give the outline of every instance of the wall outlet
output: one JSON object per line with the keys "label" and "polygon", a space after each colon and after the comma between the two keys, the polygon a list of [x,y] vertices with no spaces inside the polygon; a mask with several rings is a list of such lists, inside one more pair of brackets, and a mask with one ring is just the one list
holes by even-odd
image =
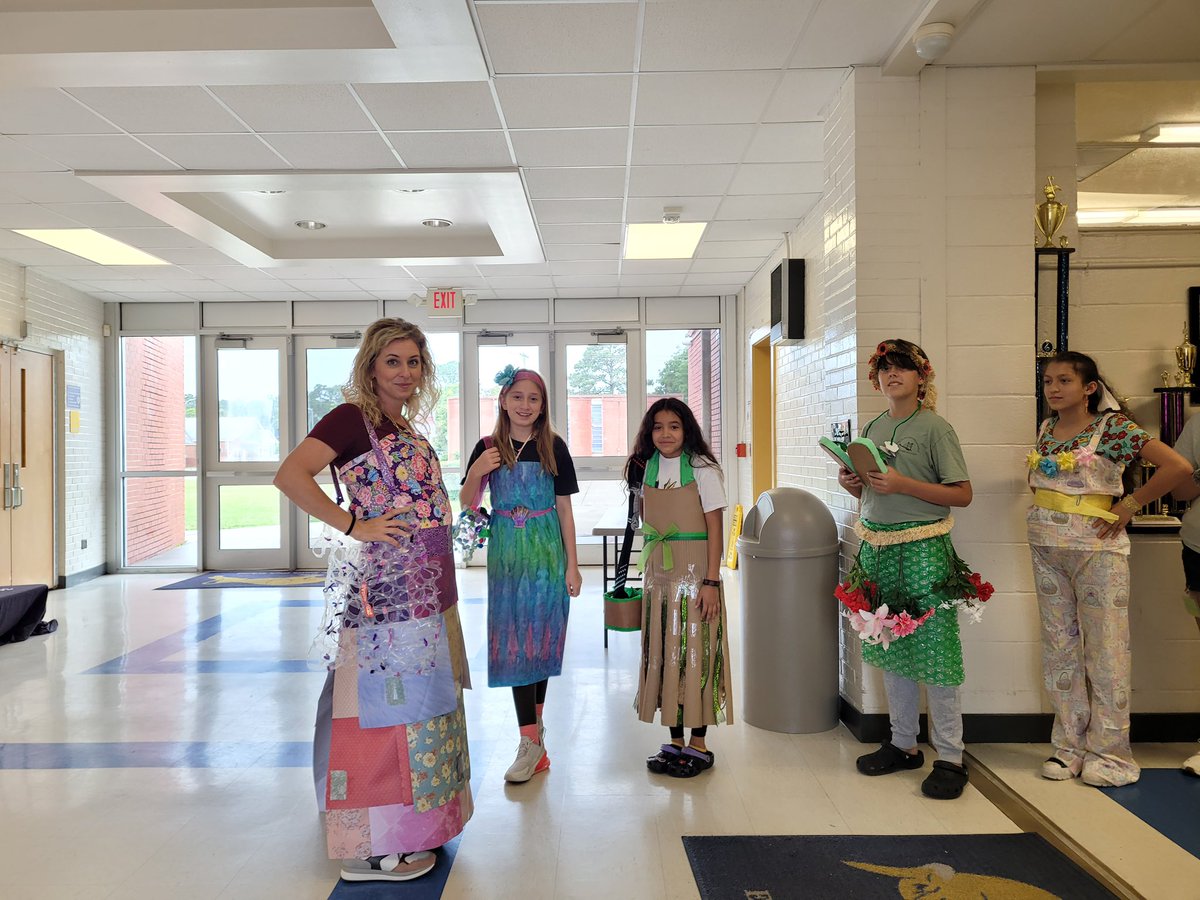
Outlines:
{"label": "wall outlet", "polygon": [[80,544],[80,549],[87,549],[88,543],[87,539],[81,539]]}
{"label": "wall outlet", "polygon": [[845,443],[849,442],[851,431],[851,420],[833,422],[831,425],[831,436],[833,440]]}

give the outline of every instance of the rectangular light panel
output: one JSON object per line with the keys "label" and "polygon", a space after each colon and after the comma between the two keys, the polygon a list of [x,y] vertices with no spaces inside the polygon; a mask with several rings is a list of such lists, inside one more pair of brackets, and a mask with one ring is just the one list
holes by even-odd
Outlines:
{"label": "rectangular light panel", "polygon": [[141,250],[90,229],[81,228],[77,229],[11,229],[16,233],[99,264],[111,266],[127,266],[170,265],[169,263]]}

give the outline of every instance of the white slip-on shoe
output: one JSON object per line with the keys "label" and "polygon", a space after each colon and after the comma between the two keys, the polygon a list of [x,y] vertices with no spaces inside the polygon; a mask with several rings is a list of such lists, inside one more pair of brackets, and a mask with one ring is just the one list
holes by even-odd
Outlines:
{"label": "white slip-on shoe", "polygon": [[341,864],[341,879],[348,881],[407,881],[423,876],[435,867],[438,857],[432,852],[427,850],[365,859],[344,859]]}
{"label": "white slip-on shoe", "polygon": [[1070,780],[1079,776],[1083,766],[1077,758],[1073,766],[1055,756],[1051,756],[1041,765],[1041,777],[1050,780]]}
{"label": "white slip-on shoe", "polygon": [[514,762],[506,772],[504,777],[507,782],[514,783],[523,783],[529,781],[535,773],[546,754],[544,748],[526,736],[522,736]]}

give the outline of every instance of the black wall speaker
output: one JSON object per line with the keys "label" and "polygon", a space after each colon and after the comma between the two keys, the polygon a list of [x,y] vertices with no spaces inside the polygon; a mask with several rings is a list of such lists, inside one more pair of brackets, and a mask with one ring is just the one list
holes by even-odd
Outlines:
{"label": "black wall speaker", "polygon": [[[782,261],[770,274],[770,340],[772,344],[798,342],[804,339],[805,311],[804,303],[805,287],[805,261],[801,259],[790,259]],[[785,279],[785,265],[787,269]]]}

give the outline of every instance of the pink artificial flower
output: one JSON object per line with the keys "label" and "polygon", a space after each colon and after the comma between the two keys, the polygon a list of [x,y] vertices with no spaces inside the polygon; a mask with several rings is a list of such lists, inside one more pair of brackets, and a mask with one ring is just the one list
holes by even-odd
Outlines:
{"label": "pink artificial flower", "polygon": [[1084,446],[1073,451],[1075,462],[1078,467],[1085,467],[1090,466],[1096,457],[1096,453],[1090,447]]}
{"label": "pink artificial flower", "polygon": [[908,612],[901,612],[895,619],[892,629],[892,634],[894,638],[900,638],[913,633],[918,626],[916,620],[913,619]]}

